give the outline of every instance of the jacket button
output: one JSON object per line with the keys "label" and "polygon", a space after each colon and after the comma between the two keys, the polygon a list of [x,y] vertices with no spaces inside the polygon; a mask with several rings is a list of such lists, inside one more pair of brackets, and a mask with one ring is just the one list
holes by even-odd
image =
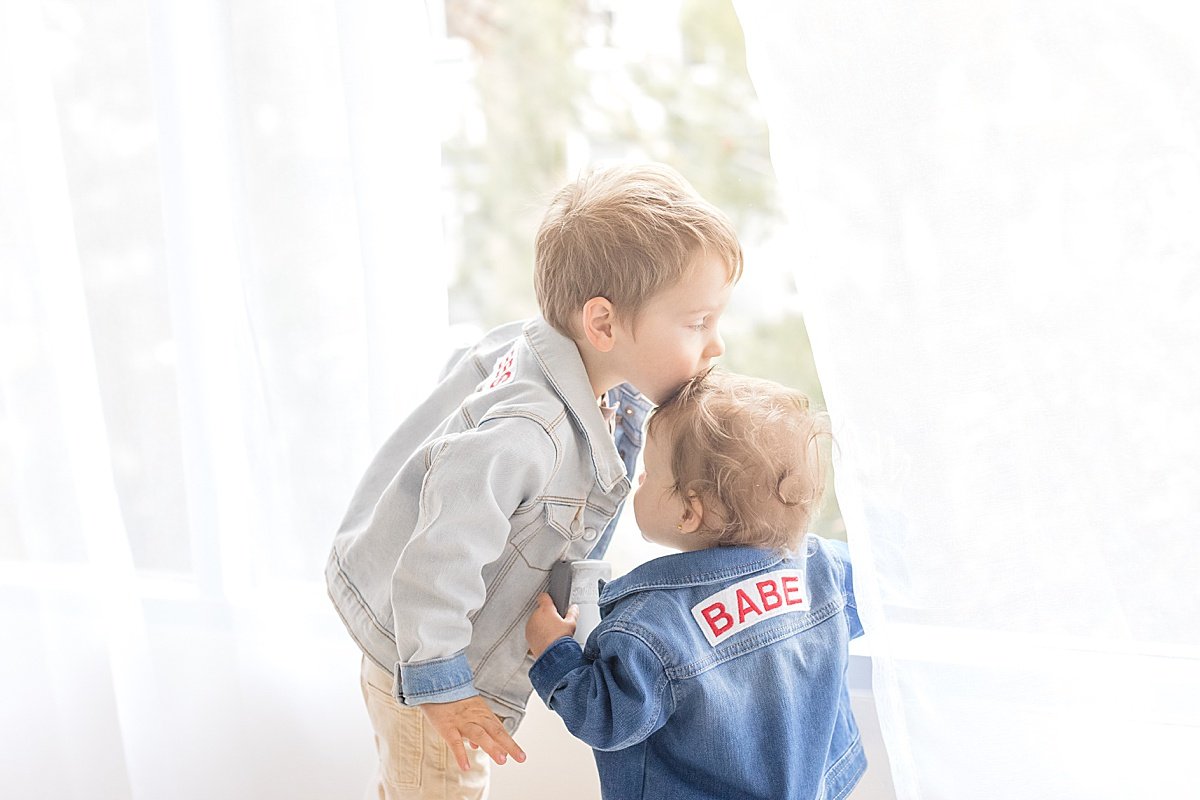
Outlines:
{"label": "jacket button", "polygon": [[584,530],[583,539],[587,541],[591,541],[595,540],[597,536],[597,532],[595,528],[589,527]]}

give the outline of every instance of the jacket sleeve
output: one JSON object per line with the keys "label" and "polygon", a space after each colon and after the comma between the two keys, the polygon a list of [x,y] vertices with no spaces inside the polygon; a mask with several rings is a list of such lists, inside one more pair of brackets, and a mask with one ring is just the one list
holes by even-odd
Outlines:
{"label": "jacket sleeve", "polygon": [[599,653],[594,659],[586,658],[578,642],[569,637],[560,638],[547,649],[531,668],[530,680],[545,704],[560,716],[571,733],[595,749],[603,751],[618,750],[640,743],[664,725],[674,709],[673,697],[665,670],[659,658],[641,638],[625,630],[610,629],[594,634]]}
{"label": "jacket sleeve", "polygon": [[400,695],[407,705],[458,700],[477,694],[465,653],[473,632],[469,616],[483,605],[486,589],[481,570],[502,555],[510,530],[510,517],[518,507],[542,494],[556,464],[556,448],[548,432],[538,422],[522,417],[504,417],[484,422],[477,428],[446,437],[431,448],[428,467],[421,488],[416,529],[400,557],[392,577],[392,599],[400,674]]}
{"label": "jacket sleeve", "polygon": [[849,623],[850,635],[851,639],[864,635],[864,630],[858,615],[853,584],[853,567],[850,557],[847,543],[836,540],[825,540],[828,547],[842,575],[842,589],[846,603],[846,612]]}

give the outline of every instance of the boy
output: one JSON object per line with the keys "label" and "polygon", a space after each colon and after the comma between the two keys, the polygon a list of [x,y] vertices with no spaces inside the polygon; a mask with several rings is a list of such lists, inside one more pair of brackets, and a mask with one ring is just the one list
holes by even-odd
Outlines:
{"label": "boy", "polygon": [[[363,654],[362,685],[380,756],[379,797],[423,797],[447,784],[448,797],[474,797],[487,790],[487,754],[497,763],[525,757],[512,738],[531,692],[523,625],[556,562],[603,555],[630,483],[646,411],[724,352],[717,325],[742,267],[742,253],[730,223],[671,169],[653,165],[599,170],[566,187],[553,199],[537,234],[535,282],[542,318],[496,329],[456,362],[430,396],[387,441],[362,480],[334,542],[326,573],[330,596]],[[462,740],[482,749],[468,755]],[[451,753],[461,771],[448,767]]]}
{"label": "boy", "polygon": [[715,372],[694,379],[651,416],[633,512],[645,538],[682,551],[650,561],[603,587],[599,601],[602,617],[583,649],[573,640],[575,608],[563,619],[545,594],[527,624],[527,640],[536,659],[529,677],[546,704],[561,716],[570,731],[593,747],[605,800],[651,798],[798,800],[844,798],[867,766],[845,685],[848,640],[861,634],[845,544],[804,535],[824,485],[818,442],[828,436],[823,415],[810,414],[805,396],[770,382]]}

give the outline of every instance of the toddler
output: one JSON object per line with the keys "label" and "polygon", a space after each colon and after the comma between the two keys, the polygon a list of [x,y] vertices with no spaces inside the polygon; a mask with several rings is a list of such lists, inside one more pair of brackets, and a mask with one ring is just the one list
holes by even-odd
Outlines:
{"label": "toddler", "polygon": [[844,543],[805,534],[824,485],[821,443],[829,437],[824,415],[811,413],[805,395],[766,381],[711,370],[692,380],[649,418],[643,468],[632,504],[643,537],[680,551],[648,562],[604,586],[599,598],[602,620],[582,648],[573,638],[575,609],[563,619],[545,594],[527,623],[526,637],[535,660],[530,675],[534,688],[572,733],[594,748],[603,796],[611,800],[641,798],[756,799],[845,798],[867,766],[846,687],[849,640],[862,633],[853,595],[850,564]]}

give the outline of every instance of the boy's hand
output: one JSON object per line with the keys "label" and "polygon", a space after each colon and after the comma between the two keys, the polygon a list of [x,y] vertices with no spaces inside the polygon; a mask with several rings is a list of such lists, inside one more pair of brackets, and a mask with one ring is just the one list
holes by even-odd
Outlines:
{"label": "boy's hand", "polygon": [[449,745],[459,766],[464,772],[470,770],[462,740],[469,740],[473,747],[480,747],[498,764],[504,764],[509,753],[521,764],[527,756],[506,731],[499,719],[479,695],[447,703],[426,703],[419,706],[437,731]]}
{"label": "boy's hand", "polygon": [[536,660],[554,641],[564,636],[574,635],[579,609],[575,606],[570,607],[565,618],[559,615],[549,594],[543,593],[538,597],[537,606],[528,620],[525,633],[531,653]]}

